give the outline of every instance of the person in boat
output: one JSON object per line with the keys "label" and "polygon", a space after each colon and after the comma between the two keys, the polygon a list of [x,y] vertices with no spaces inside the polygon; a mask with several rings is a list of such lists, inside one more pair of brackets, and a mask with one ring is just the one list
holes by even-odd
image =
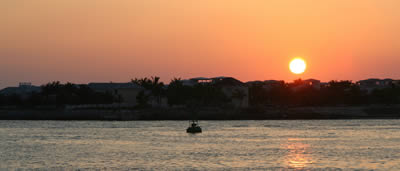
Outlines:
{"label": "person in boat", "polygon": [[191,126],[193,127],[197,127],[197,123],[193,120]]}
{"label": "person in boat", "polygon": [[192,120],[191,123],[192,121],[191,125],[187,130],[187,132],[192,133],[197,133],[202,132],[201,127],[200,129],[200,125],[199,127],[196,120]]}

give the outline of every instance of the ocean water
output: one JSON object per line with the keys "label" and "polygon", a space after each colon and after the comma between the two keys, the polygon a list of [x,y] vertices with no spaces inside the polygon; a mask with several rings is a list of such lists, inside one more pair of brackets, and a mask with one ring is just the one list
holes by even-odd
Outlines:
{"label": "ocean water", "polygon": [[288,121],[200,121],[200,125],[203,129],[203,133],[194,135],[184,132],[190,123],[186,121],[59,121],[0,121],[0,169],[22,169],[89,170],[93,169],[108,170],[400,170],[400,120],[311,120],[305,121],[292,120]]}

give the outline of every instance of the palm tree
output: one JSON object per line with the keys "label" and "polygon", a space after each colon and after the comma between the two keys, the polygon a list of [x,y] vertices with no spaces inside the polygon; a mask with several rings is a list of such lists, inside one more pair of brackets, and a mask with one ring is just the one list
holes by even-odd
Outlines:
{"label": "palm tree", "polygon": [[156,98],[156,102],[159,104],[161,104],[161,98],[164,94],[164,83],[159,81],[160,79],[160,77],[151,77],[152,89],[151,88],[152,95]]}
{"label": "palm tree", "polygon": [[[139,85],[143,87],[147,90],[151,92],[151,96],[155,97],[158,104],[161,104],[161,99],[164,94],[164,83],[162,82],[160,82],[160,77],[154,76],[153,78],[153,75],[150,79],[146,77],[137,79],[139,78],[132,79],[132,83]],[[146,96],[144,92],[143,97]],[[148,99],[148,97],[147,97],[143,99]]]}
{"label": "palm tree", "polygon": [[182,80],[179,78],[176,78],[172,79],[169,85],[166,93],[168,100],[169,105],[179,105],[183,104],[185,100],[184,99],[185,94],[184,89],[184,85],[183,87]]}

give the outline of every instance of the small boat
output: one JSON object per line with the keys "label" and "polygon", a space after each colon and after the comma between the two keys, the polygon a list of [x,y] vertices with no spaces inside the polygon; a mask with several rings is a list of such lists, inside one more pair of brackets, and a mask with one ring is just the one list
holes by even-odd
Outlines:
{"label": "small boat", "polygon": [[197,133],[201,133],[202,131],[201,127],[199,126],[198,125],[198,121],[196,120],[191,120],[190,123],[190,125],[187,129],[187,133],[194,133],[192,134]]}

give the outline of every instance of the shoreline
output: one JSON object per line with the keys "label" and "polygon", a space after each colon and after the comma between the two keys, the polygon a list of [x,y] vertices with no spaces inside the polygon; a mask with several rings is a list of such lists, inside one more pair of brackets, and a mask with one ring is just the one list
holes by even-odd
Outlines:
{"label": "shoreline", "polygon": [[203,108],[195,110],[189,110],[185,108],[160,108],[138,109],[83,109],[77,110],[55,109],[50,110],[20,109],[14,109],[0,110],[0,120],[88,120],[111,121],[126,121],[141,120],[145,121],[164,120],[189,120],[193,119],[202,120],[329,120],[352,119],[400,119],[400,105],[372,105],[368,106],[335,106],[291,107],[264,107],[240,109]]}

